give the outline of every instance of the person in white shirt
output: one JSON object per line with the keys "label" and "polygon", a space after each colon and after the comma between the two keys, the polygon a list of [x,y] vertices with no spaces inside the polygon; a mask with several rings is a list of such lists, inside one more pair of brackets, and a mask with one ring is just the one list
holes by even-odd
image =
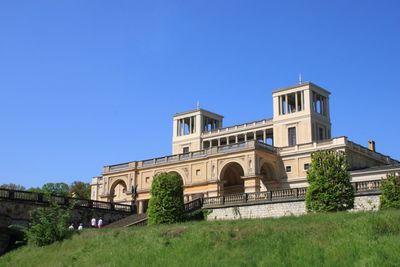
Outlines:
{"label": "person in white shirt", "polygon": [[101,217],[100,218],[98,221],[98,228],[101,228],[103,225],[103,221]]}
{"label": "person in white shirt", "polygon": [[80,225],[78,227],[78,231],[84,230],[83,229],[83,225],[81,222]]}
{"label": "person in white shirt", "polygon": [[96,219],[93,217],[91,220],[91,226],[92,228],[96,228]]}

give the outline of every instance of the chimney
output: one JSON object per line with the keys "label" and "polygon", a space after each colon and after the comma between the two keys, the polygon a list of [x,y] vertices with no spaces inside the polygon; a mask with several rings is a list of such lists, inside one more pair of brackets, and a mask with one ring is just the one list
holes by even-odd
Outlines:
{"label": "chimney", "polygon": [[375,142],[376,141],[370,140],[368,142],[368,146],[369,150],[373,151],[374,153],[376,151]]}

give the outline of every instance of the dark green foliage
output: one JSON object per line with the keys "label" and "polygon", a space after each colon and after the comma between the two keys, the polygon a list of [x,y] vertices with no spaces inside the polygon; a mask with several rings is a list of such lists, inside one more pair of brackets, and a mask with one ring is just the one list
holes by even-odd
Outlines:
{"label": "dark green foliage", "polygon": [[149,203],[148,216],[148,220],[149,224],[168,224],[183,221],[184,219],[184,215],[183,184],[182,180],[180,176],[174,173],[162,173],[154,177],[152,184],[151,191],[151,197]]}
{"label": "dark green foliage", "polygon": [[54,202],[50,207],[46,207],[34,209],[31,214],[31,222],[30,226],[26,231],[26,235],[29,243],[36,244],[34,245],[41,246],[48,245],[57,241],[62,240],[72,233],[68,230],[68,226],[71,219],[71,209],[66,209],[61,207]]}
{"label": "dark green foliage", "polygon": [[85,199],[90,199],[91,190],[90,185],[89,183],[85,183],[80,181],[74,181],[70,186],[69,188],[70,192],[70,196],[73,197]]}
{"label": "dark green foliage", "polygon": [[25,190],[25,187],[24,186],[12,183],[8,183],[10,184],[4,184],[0,185],[0,188],[4,188],[14,190]]}
{"label": "dark green foliage", "polygon": [[43,193],[45,192],[41,189],[43,188],[37,187],[32,187],[30,188],[26,191],[37,193]]}
{"label": "dark green foliage", "polygon": [[65,183],[47,183],[42,186],[43,193],[54,194],[54,195],[67,196],[69,195],[69,186]]}
{"label": "dark green foliage", "polygon": [[380,206],[381,209],[394,208],[400,208],[400,176],[397,176],[393,174],[387,176],[387,179],[383,181],[380,187],[382,194],[380,198],[381,203]]}
{"label": "dark green foliage", "polygon": [[354,189],[350,182],[350,175],[348,171],[348,166],[346,157],[344,152],[340,151],[317,151],[312,154],[312,160],[310,168],[307,174],[307,178],[310,185],[307,190],[306,197],[306,206],[308,211],[321,212],[341,211],[353,208],[354,202]]}

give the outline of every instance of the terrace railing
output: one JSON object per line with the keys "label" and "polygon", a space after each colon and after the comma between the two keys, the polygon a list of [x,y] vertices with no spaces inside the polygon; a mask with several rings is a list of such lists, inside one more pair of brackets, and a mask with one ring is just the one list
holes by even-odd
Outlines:
{"label": "terrace railing", "polygon": [[[289,201],[304,200],[306,195],[307,187],[300,188],[286,189],[279,190],[267,191],[251,193],[233,194],[222,196],[212,197],[208,197],[203,199],[203,206],[206,207],[236,204],[252,203],[263,202],[268,203]],[[372,181],[353,182],[352,184],[355,190],[355,195],[372,194],[380,194],[380,186],[383,180],[374,180]]]}
{"label": "terrace railing", "polygon": [[263,149],[273,153],[277,153],[278,148],[272,146],[262,142],[255,140],[248,140],[250,141],[241,142],[227,145],[217,146],[187,153],[173,155],[144,160],[135,162],[106,166],[104,172],[108,173],[111,172],[117,172],[121,171],[135,168],[148,167],[156,165],[166,164],[179,161],[191,160],[200,158],[204,158],[210,155],[221,153],[229,153],[251,149]]}
{"label": "terrace railing", "polygon": [[3,199],[13,201],[19,201],[35,203],[39,205],[42,204],[56,203],[60,205],[72,205],[77,208],[85,208],[105,210],[116,211],[121,212],[132,213],[133,211],[132,206],[130,205],[108,202],[98,201],[83,199],[67,197],[55,195],[50,195],[41,193],[26,191],[8,189],[4,188],[0,188],[0,199]]}

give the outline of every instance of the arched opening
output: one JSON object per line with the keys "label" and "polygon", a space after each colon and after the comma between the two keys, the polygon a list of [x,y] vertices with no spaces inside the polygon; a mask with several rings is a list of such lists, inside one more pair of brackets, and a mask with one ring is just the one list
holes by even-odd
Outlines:
{"label": "arched opening", "polygon": [[127,200],[127,187],[125,182],[121,180],[118,180],[113,184],[111,188],[110,193],[111,202],[119,203],[128,201]]}
{"label": "arched opening", "polygon": [[221,194],[224,195],[235,194],[244,193],[244,180],[240,177],[244,176],[244,171],[241,165],[235,162],[231,162],[233,163],[229,163],[225,166],[223,168],[220,174],[220,180],[222,184],[220,188]]}
{"label": "arched opening", "polygon": [[262,181],[261,190],[263,191],[265,190],[278,189],[277,184],[278,186],[275,168],[269,163],[263,163],[260,169],[261,183]]}

